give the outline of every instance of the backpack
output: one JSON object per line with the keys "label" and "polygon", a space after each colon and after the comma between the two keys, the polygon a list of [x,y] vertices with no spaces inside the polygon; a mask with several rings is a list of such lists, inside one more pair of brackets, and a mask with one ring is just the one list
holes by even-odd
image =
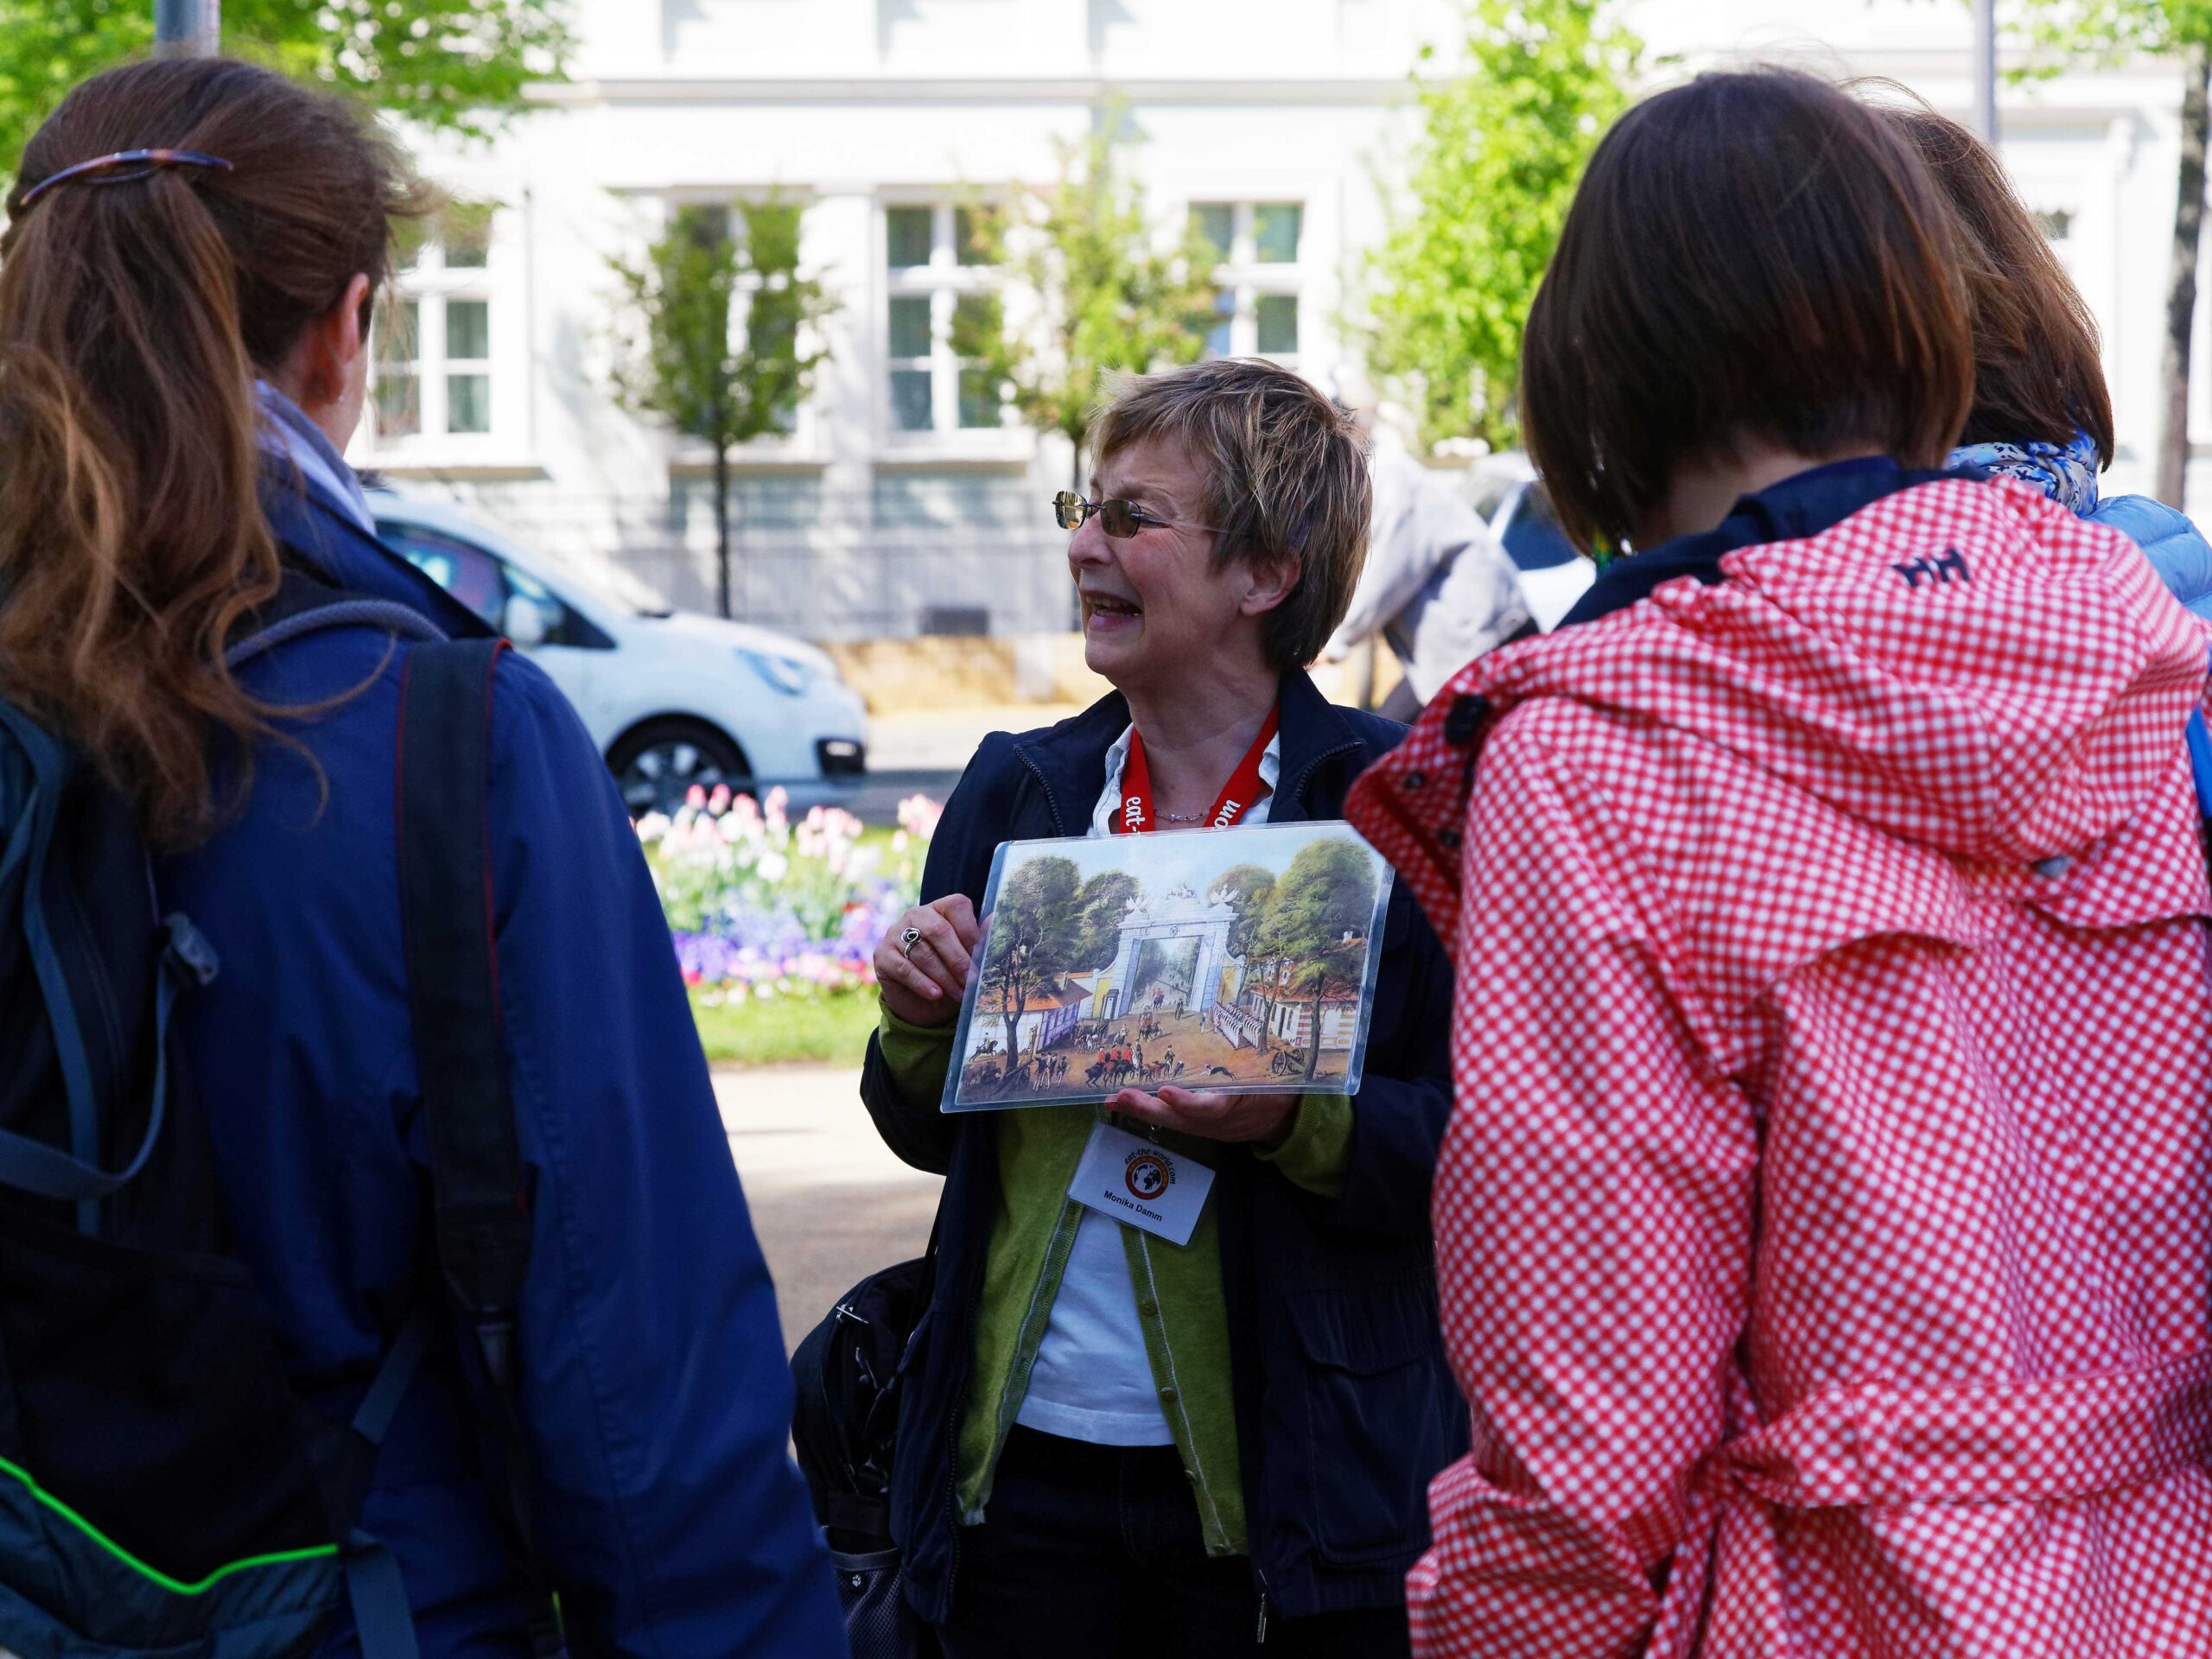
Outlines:
{"label": "backpack", "polygon": [[925,1256],[882,1269],[854,1286],[799,1344],[791,1359],[796,1389],[792,1438],[796,1459],[809,1486],[830,1551],[853,1659],[934,1659],[939,1649],[934,1636],[903,1599],[903,1559],[888,1530],[889,1498],[900,1387],[913,1359],[934,1280],[935,1228]]}
{"label": "backpack", "polygon": [[431,1154],[437,1273],[399,1325],[349,1425],[326,1419],[293,1392],[274,1319],[233,1246],[206,1131],[174,1052],[175,1009],[222,969],[189,917],[158,914],[150,859],[120,795],[26,710],[0,697],[0,1648],[28,1659],[196,1654],[233,1659],[308,1659],[349,1604],[365,1659],[416,1659],[413,1621],[393,1557],[358,1525],[381,1440],[430,1344],[460,1316],[481,1361],[518,1567],[531,1597],[534,1652],[563,1651],[556,1608],[536,1567],[515,1386],[514,1320],[529,1251],[529,1226],[497,1022],[486,889],[490,679],[502,640],[449,641],[411,609],[348,596],[291,573],[253,635],[228,652],[232,666],[327,627],[367,625],[415,641],[401,694],[400,868],[406,963]]}

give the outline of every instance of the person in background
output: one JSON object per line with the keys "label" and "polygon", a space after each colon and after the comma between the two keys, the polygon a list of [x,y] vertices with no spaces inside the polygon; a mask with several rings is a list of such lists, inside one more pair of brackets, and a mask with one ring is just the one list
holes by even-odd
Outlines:
{"label": "person in background", "polygon": [[[446,634],[480,634],[476,620],[378,542],[359,486],[340,456],[363,409],[373,299],[390,274],[392,223],[423,208],[396,147],[355,107],[245,63],[201,58],[125,66],[78,86],[30,139],[15,174],[0,270],[0,690],[40,711],[127,793],[153,846],[161,909],[188,912],[213,945],[220,972],[181,1007],[181,1061],[206,1122],[240,1255],[270,1306],[301,1398],[345,1425],[419,1296],[436,1294],[424,1183],[429,1160],[403,944],[394,785],[400,687],[416,645],[376,625],[332,626],[262,654],[234,675],[224,653],[291,576],[410,607]],[[538,669],[511,651],[499,657],[492,696],[485,897],[497,955],[497,1007],[531,1217],[531,1255],[516,1338],[535,1534],[574,1652],[815,1659],[845,1649],[826,1557],[786,1446],[792,1398],[770,1281],[751,1229],[656,894],[621,800],[574,710]],[[527,1608],[502,1509],[510,1484],[488,1469],[467,1338],[442,1330],[391,1418],[360,1522],[396,1558],[423,1659],[525,1650]],[[356,1644],[346,1615],[333,1650]]]}
{"label": "person in background", "polygon": [[[2183,512],[2149,496],[2101,497],[2098,474],[2112,462],[2114,448],[2112,410],[2094,318],[2058,257],[2013,189],[1999,159],[1967,130],[1916,100],[1878,105],[1909,139],[1948,199],[1961,236],[1960,255],[1973,307],[1976,353],[1975,401],[1950,464],[2021,480],[2082,517],[2120,531],[2140,546],[2169,588],[2194,614],[2212,620],[2212,546]],[[1896,96],[1904,89],[1871,81],[1865,89]]]}
{"label": "person in background", "polygon": [[[1215,1173],[1194,1233],[1179,1247],[1071,1200],[1070,1181],[1102,1115],[1084,1104],[948,1116],[938,1110],[994,851],[1003,841],[1112,834],[1117,828],[1333,819],[1354,777],[1401,737],[1395,721],[1327,704],[1303,671],[1342,613],[1365,543],[1369,487],[1357,431],[1341,409],[1290,371],[1261,360],[1225,359],[1136,379],[1097,419],[1093,500],[1057,503],[1084,611],[1086,662],[1116,688],[1086,712],[1048,729],[988,737],[945,807],[915,907],[875,953],[884,1012],[861,1077],[861,1097],[890,1149],[915,1166],[944,1173],[934,1300],[901,1395],[890,1529],[904,1550],[906,1592],[955,1659],[1177,1659],[1260,1653],[1347,1659],[1406,1653],[1403,1574],[1425,1546],[1424,1484],[1464,1446],[1465,1420],[1441,1353],[1426,1221],[1432,1168],[1445,1117],[1451,979],[1435,938],[1394,893],[1384,928],[1364,1072],[1357,1095],[1218,1094],[1173,1085],[1101,1090],[1104,1103]],[[1115,1071],[1126,1076],[1132,1050],[1116,1033]]]}
{"label": "person in background", "polygon": [[1522,385],[1529,449],[1570,536],[1630,550],[1598,577],[1574,625],[1465,669],[1355,790],[1347,813],[1412,883],[1455,957],[1454,1112],[1433,1204],[1446,1341],[1473,1414],[1473,1451],[1431,1488],[1436,1542],[1409,1582],[1418,1652],[1501,1659],[2097,1659],[2212,1649],[2212,981],[2206,973],[2209,894],[2184,728],[2205,694],[2205,634],[2127,539],[2020,486],[1942,467],[1977,400],[1974,323],[1948,202],[1894,123],[1821,81],[1770,71],[1702,76],[1631,109],[1596,149],[1528,322]]}
{"label": "person in background", "polygon": [[1340,663],[1362,644],[1378,637],[1387,641],[1402,668],[1402,677],[1381,705],[1386,717],[1409,721],[1452,672],[1500,645],[1535,630],[1512,562],[1466,499],[1409,453],[1391,427],[1369,417],[1373,506],[1368,553],[1346,612],[1323,651],[1324,660]]}

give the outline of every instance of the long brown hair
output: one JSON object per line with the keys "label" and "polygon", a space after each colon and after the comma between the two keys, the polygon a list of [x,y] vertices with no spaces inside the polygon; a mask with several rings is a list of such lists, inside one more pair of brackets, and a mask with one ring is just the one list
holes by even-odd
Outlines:
{"label": "long brown hair", "polygon": [[1937,465],[1955,442],[1972,399],[1974,360],[1967,301],[1946,203],[1918,158],[1894,128],[1833,86],[1796,71],[1707,73],[1630,110],[1597,146],[1527,321],[1521,385],[1524,433],[1565,529],[1580,545],[1627,540],[1668,491],[1675,469],[1756,436],[1814,457],[1864,444],[1914,465]]}
{"label": "long brown hair", "polygon": [[1936,111],[1893,83],[1870,80],[1859,86],[1910,100],[1876,106],[1910,141],[1949,200],[1957,226],[1973,313],[1976,361],[1974,401],[1962,434],[1963,443],[2037,441],[2063,446],[2085,431],[2095,443],[2101,466],[2109,464],[2114,450],[2113,419],[2094,316],[2046,238],[2016,194],[1998,158],[1967,130]]}
{"label": "long brown hair", "polygon": [[[225,60],[173,60],[115,68],[74,88],[26,145],[0,243],[0,688],[80,746],[132,798],[149,834],[166,845],[188,842],[214,822],[212,769],[220,739],[235,743],[244,780],[265,712],[225,670],[222,652],[235,627],[277,589],[278,552],[259,505],[257,378],[278,372],[314,321],[340,303],[356,273],[379,287],[389,274],[391,217],[419,211],[419,191],[395,147],[349,105],[255,67]],[[230,169],[158,168],[130,181],[68,181],[24,206],[25,194],[62,169],[119,152],[155,148],[204,152],[230,162]]]}

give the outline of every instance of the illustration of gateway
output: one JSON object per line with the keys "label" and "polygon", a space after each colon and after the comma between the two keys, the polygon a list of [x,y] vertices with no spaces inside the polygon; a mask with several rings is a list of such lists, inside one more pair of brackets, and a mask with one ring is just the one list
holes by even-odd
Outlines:
{"label": "illustration of gateway", "polygon": [[[1116,1020],[1154,999],[1174,1012],[1197,1014],[1236,1048],[1267,1046],[1301,1052],[1311,1044],[1315,1008],[1310,997],[1301,996],[1281,982],[1293,964],[1278,959],[1249,963],[1230,952],[1228,940],[1237,914],[1226,901],[1211,902],[1184,883],[1132,906],[1120,929],[1116,955],[1109,968],[1068,977],[1088,988],[1086,1018]],[[1324,998],[1319,1009],[1321,1051],[1350,1049],[1357,1032],[1359,1006],[1357,995],[1348,992]]]}
{"label": "illustration of gateway", "polygon": [[1109,967],[1086,976],[1093,988],[1090,1017],[1112,1020],[1122,1016],[1156,991],[1182,1010],[1205,1016],[1213,1007],[1222,969],[1230,960],[1228,938],[1237,915],[1226,902],[1210,902],[1184,883],[1132,906],[1120,927],[1116,956]]}

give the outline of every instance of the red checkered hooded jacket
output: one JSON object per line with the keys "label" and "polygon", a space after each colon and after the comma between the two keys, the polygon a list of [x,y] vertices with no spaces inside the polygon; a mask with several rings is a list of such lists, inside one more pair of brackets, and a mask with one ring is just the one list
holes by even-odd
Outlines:
{"label": "red checkered hooded jacket", "polygon": [[1470,665],[1356,791],[1349,814],[1410,881],[1456,961],[1455,1112],[1433,1187],[1446,1338],[1473,1420],[1474,1451],[1432,1484],[1434,1545],[1408,1580],[1419,1652],[1536,1659],[1633,1655],[1931,1658],[2212,1654],[2212,968],[2184,721],[2205,690],[2208,639],[2129,543],[2016,485],[1954,480],[1891,493],[1818,536],[1729,553],[1717,586],[1673,581],[1634,607]]}

